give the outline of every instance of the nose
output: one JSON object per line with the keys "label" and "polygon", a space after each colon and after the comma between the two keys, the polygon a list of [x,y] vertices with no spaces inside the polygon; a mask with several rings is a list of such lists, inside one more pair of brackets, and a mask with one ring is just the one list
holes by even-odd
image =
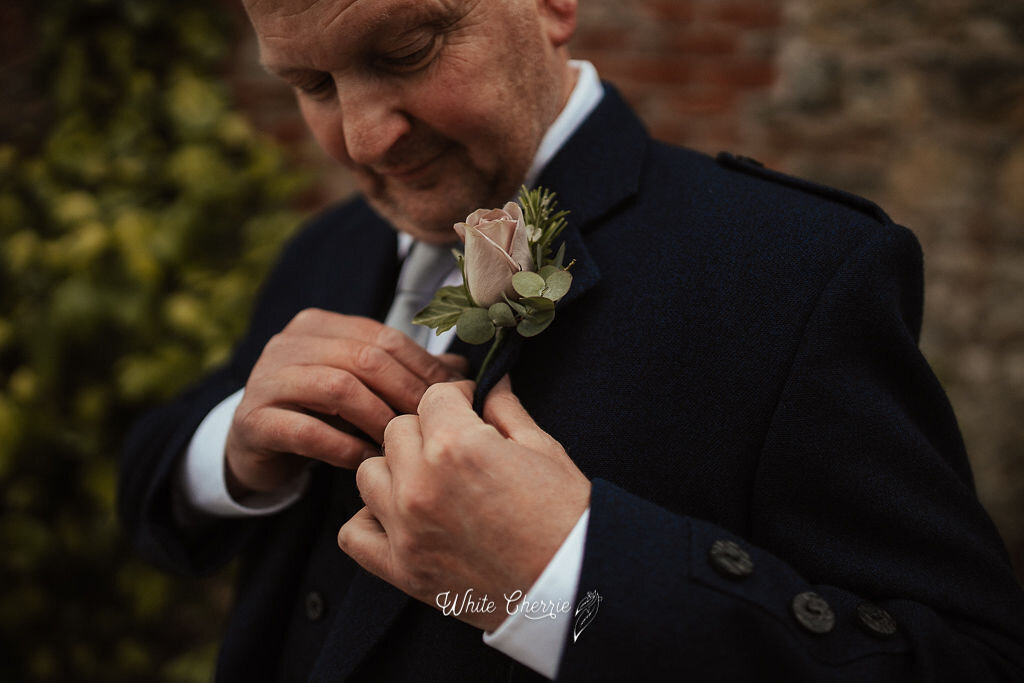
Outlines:
{"label": "nose", "polygon": [[334,127],[333,136],[335,145],[340,144],[342,148],[337,150],[327,150],[335,156],[361,166],[373,166],[381,163],[398,141],[410,131],[411,125],[408,115],[401,110],[401,94],[396,89],[379,83],[363,84],[340,81],[337,85],[337,102],[330,126]]}

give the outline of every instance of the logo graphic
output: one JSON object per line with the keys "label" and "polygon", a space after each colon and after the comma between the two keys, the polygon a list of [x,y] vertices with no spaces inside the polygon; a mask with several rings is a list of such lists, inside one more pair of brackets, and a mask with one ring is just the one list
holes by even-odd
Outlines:
{"label": "logo graphic", "polygon": [[581,633],[592,623],[598,611],[602,596],[596,591],[588,591],[586,595],[579,603],[575,612],[575,619],[573,629],[573,640],[576,642]]}

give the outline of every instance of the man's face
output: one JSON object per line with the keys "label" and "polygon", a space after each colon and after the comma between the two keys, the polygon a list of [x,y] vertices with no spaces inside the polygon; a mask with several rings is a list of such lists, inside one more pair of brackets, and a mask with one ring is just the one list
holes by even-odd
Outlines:
{"label": "man's face", "polygon": [[247,9],[259,37],[262,63],[293,86],[305,121],[324,150],[352,170],[364,195],[381,215],[399,229],[432,243],[454,240],[452,225],[477,208],[498,206],[511,198],[524,178],[542,136],[563,105],[570,89],[564,53],[559,50],[566,29],[543,10],[546,0],[247,0]]}

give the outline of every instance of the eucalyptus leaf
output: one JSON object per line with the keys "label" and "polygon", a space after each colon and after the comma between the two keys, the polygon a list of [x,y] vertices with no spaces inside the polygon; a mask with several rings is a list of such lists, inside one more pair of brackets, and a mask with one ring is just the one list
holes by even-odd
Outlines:
{"label": "eucalyptus leaf", "polygon": [[463,341],[470,344],[482,344],[491,340],[495,334],[495,327],[490,318],[486,309],[478,308],[470,308],[463,311],[457,320],[456,331],[458,337]]}
{"label": "eucalyptus leaf", "polygon": [[543,277],[533,272],[520,272],[513,275],[512,282],[513,287],[517,293],[524,297],[535,297],[541,295],[545,287],[545,281]]}
{"label": "eucalyptus leaf", "polygon": [[492,305],[488,310],[489,318],[495,325],[503,327],[514,327],[516,324],[516,318],[510,306],[505,303],[500,302]]}
{"label": "eucalyptus leaf", "polygon": [[557,301],[563,297],[570,289],[572,282],[572,278],[571,274],[564,270],[560,270],[545,278],[546,284],[546,290],[543,294],[548,298]]}
{"label": "eucalyptus leaf", "polygon": [[513,311],[519,315],[523,316],[527,315],[529,311],[526,307],[519,303],[513,301],[503,294],[506,303],[511,307]]}
{"label": "eucalyptus leaf", "polygon": [[550,310],[542,311],[537,313],[532,316],[521,321],[517,327],[517,332],[524,337],[532,337],[541,333],[550,325],[554,318],[555,312],[553,308]]}
{"label": "eucalyptus leaf", "polygon": [[555,302],[547,297],[541,296],[536,297],[523,298],[523,303],[527,304],[530,309],[529,315],[535,315],[536,313],[543,312],[553,311],[555,307]]}
{"label": "eucalyptus leaf", "polygon": [[557,266],[553,265],[546,265],[539,270],[538,274],[547,281],[551,274],[562,271],[563,269]]}

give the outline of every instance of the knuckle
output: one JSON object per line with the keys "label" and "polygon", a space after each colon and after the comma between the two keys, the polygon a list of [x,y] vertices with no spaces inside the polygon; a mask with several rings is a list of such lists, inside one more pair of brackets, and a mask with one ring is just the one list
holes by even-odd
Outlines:
{"label": "knuckle", "polygon": [[393,328],[386,326],[381,326],[378,330],[374,340],[376,345],[388,353],[394,353],[401,349],[404,339],[404,335],[399,331]]}
{"label": "knuckle", "polygon": [[[295,446],[300,446],[308,442],[311,437],[311,428],[305,421],[293,421],[287,429],[288,437],[287,442]],[[295,448],[295,450],[304,450],[300,448]]]}
{"label": "knuckle", "polygon": [[417,483],[400,487],[396,496],[396,503],[400,515],[407,519],[417,520],[421,522],[431,518],[437,508],[437,496],[432,487],[425,486]]}
{"label": "knuckle", "polygon": [[366,459],[356,469],[355,476],[356,486],[359,491],[363,492],[367,483],[367,477],[370,476],[370,469],[373,465],[368,465],[372,459]]}
{"label": "knuckle", "polygon": [[437,383],[429,385],[424,392],[420,401],[420,407],[423,407],[425,404],[437,401],[443,398],[447,393],[451,391],[451,387],[443,383]]}
{"label": "knuckle", "polygon": [[274,335],[269,339],[264,348],[264,354],[275,354],[279,353],[283,350],[287,349],[288,345],[288,335],[283,332]]}
{"label": "knuckle", "polygon": [[323,375],[319,379],[320,386],[319,388],[329,401],[335,404],[341,404],[352,399],[356,392],[359,382],[352,374],[344,371],[337,372]]}
{"label": "knuckle", "polygon": [[395,417],[390,420],[385,427],[384,432],[384,438],[386,442],[390,436],[393,437],[396,430],[401,430],[414,427],[418,424],[418,417],[410,414],[403,414]]}
{"label": "knuckle", "polygon": [[361,371],[368,374],[374,374],[378,373],[385,368],[390,356],[386,351],[379,347],[371,345],[365,345],[361,347],[356,356],[355,361],[356,368]]}
{"label": "knuckle", "polygon": [[463,443],[463,436],[453,430],[443,430],[435,433],[429,441],[424,444],[424,459],[432,463],[441,463],[450,462],[457,459],[462,451]]}
{"label": "knuckle", "polygon": [[301,328],[316,324],[325,313],[322,309],[314,308],[310,307],[302,310],[294,316],[288,326],[289,327],[295,326]]}
{"label": "knuckle", "polygon": [[352,532],[349,524],[345,524],[340,529],[337,536],[338,547],[344,551],[351,549],[352,537]]}

